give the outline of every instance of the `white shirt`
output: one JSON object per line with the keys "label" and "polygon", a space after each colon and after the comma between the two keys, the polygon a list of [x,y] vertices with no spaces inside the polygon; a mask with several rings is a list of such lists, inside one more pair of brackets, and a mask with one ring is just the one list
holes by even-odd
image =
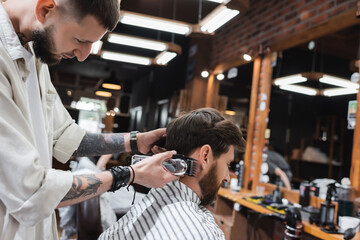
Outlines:
{"label": "white shirt", "polygon": [[[71,172],[51,169],[52,158],[42,157],[38,150],[34,125],[28,103],[29,98],[26,87],[26,81],[30,73],[30,69],[26,61],[27,55],[16,34],[7,13],[0,3],[0,239],[11,240],[27,239],[25,240],[58,239],[56,222],[54,210],[59,203],[70,189],[73,179]],[[76,125],[64,107],[51,81],[47,65],[37,62],[37,72],[41,103],[41,111],[45,125],[47,151],[49,156],[53,156],[59,161],[64,163],[68,160],[79,145],[86,132]],[[51,218],[49,227],[44,219]]]}
{"label": "white shirt", "polygon": [[216,223],[210,211],[200,204],[200,199],[191,189],[179,181],[175,181],[167,184],[164,188],[151,189],[147,196],[133,206],[129,212],[125,215],[115,224],[104,232],[99,238],[99,240],[141,239],[148,239],[159,240],[164,239],[168,240],[179,239],[186,239],[197,240],[204,239],[208,240],[219,239],[225,239],[224,234]]}

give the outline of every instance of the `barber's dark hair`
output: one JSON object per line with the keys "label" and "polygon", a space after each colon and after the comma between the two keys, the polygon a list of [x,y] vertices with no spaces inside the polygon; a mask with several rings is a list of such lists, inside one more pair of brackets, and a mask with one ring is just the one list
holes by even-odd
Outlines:
{"label": "barber's dark hair", "polygon": [[191,155],[195,149],[209,143],[211,147],[215,158],[219,157],[220,155],[229,151],[230,146],[233,145],[240,150],[243,151],[245,147],[245,141],[239,128],[229,120],[226,120],[217,110],[210,108],[201,108],[182,115],[170,122],[167,127],[166,148],[170,150],[176,150],[178,154]]}
{"label": "barber's dark hair", "polygon": [[70,14],[78,20],[81,21],[85,16],[90,15],[94,16],[100,23],[102,25],[109,31],[113,31],[117,24],[119,20],[120,16],[120,0],[65,0],[67,6],[63,6],[67,9],[70,10]]}

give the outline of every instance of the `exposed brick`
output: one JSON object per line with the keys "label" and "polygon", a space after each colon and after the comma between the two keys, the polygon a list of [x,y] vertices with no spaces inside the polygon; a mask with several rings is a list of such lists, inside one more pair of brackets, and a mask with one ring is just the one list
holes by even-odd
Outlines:
{"label": "exposed brick", "polygon": [[[336,4],[339,5],[343,3],[348,2],[348,0],[336,0]],[[353,1],[356,2],[356,0]]]}
{"label": "exposed brick", "polygon": [[295,32],[301,31],[302,30],[306,28],[309,24],[308,22],[303,22],[299,24],[295,27]]}
{"label": "exposed brick", "polygon": [[[274,42],[304,30],[325,21],[330,18],[356,7],[356,0],[278,0],[274,1],[264,0],[250,0],[250,9],[245,13],[240,15],[217,32],[213,39],[212,53],[210,65],[215,66],[222,61],[238,58],[240,54],[248,49],[252,46],[258,46],[261,44],[267,46]],[[224,39],[227,39],[224,45]]]}
{"label": "exposed brick", "polygon": [[298,2],[292,6],[292,9],[297,10],[295,9],[299,9],[305,5],[304,1],[300,1]]}
{"label": "exposed brick", "polygon": [[339,6],[335,8],[331,11],[330,16],[333,16],[331,17],[338,15],[343,12],[347,9],[347,6],[346,5],[343,5]]}
{"label": "exposed brick", "polygon": [[325,4],[323,3],[328,3],[336,1],[334,0],[317,0],[312,2],[315,2],[311,5],[318,6]]}
{"label": "exposed brick", "polygon": [[298,16],[297,12],[292,12],[290,13],[285,16],[285,20],[287,21],[293,19]]}
{"label": "exposed brick", "polygon": [[356,7],[357,7],[357,2],[355,1],[351,1],[353,2],[348,3],[348,9],[352,9]]}
{"label": "exposed brick", "polygon": [[286,25],[288,28],[292,27],[296,25],[300,22],[300,19],[294,19],[292,20],[287,22]]}
{"label": "exposed brick", "polygon": [[282,8],[284,9],[279,10],[281,9],[278,9],[278,14],[282,16],[284,16],[290,13],[291,9],[289,8]]}
{"label": "exposed brick", "polygon": [[320,6],[320,8],[318,10],[319,13],[326,11],[332,8],[333,8],[334,4],[334,2],[329,2],[327,3],[326,3]]}
{"label": "exposed brick", "polygon": [[311,23],[315,25],[320,23],[321,22],[322,22],[328,18],[328,14],[327,13],[323,13],[325,14],[322,14],[318,16],[317,16],[311,20]]}
{"label": "exposed brick", "polygon": [[281,25],[284,21],[284,18],[283,17],[279,15],[279,16],[276,17],[273,21],[272,23],[271,21],[271,25],[273,26],[277,26]]}
{"label": "exposed brick", "polygon": [[300,19],[304,21],[309,19],[316,15],[316,10],[308,10],[310,11],[305,11],[300,14]]}

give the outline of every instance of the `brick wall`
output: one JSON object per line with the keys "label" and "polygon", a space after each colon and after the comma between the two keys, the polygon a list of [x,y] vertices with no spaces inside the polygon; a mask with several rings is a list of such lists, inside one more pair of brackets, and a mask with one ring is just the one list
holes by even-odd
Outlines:
{"label": "brick wall", "polygon": [[295,33],[312,27],[322,23],[333,17],[350,10],[356,8],[356,0],[250,0],[250,9],[243,14],[240,14],[225,26],[218,30],[213,38],[212,47],[211,66],[214,67],[218,64],[237,58],[241,54],[252,48],[256,49],[261,44],[265,46],[295,34]]}

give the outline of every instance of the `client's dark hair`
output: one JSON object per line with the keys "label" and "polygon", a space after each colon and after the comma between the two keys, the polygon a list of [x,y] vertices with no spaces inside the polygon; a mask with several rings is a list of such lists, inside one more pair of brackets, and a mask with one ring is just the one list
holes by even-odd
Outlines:
{"label": "client's dark hair", "polygon": [[209,143],[211,147],[215,158],[228,151],[230,146],[233,145],[240,150],[245,149],[245,141],[239,128],[229,120],[226,120],[217,110],[210,108],[202,108],[186,113],[171,121],[167,126],[166,149],[175,150],[179,153],[187,156],[191,155],[195,149]]}

